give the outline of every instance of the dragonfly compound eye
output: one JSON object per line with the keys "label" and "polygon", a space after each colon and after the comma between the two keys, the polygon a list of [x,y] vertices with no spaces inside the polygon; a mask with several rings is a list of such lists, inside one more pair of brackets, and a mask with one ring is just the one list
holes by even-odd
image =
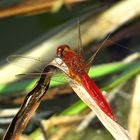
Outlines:
{"label": "dragonfly compound eye", "polygon": [[57,47],[56,53],[58,57],[62,58],[63,56],[64,51],[67,49],[69,49],[69,46],[64,44],[65,45],[59,45],[61,46]]}

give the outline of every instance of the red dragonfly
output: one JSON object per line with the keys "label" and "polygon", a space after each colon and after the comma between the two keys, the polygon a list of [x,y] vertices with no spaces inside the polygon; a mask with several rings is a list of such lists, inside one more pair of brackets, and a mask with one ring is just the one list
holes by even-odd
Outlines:
{"label": "red dragonfly", "polygon": [[82,85],[90,95],[94,101],[95,101],[102,111],[111,118],[111,119],[116,120],[116,117],[113,115],[112,110],[110,106],[102,94],[100,90],[93,81],[88,75],[87,73],[88,69],[88,66],[84,61],[81,55],[72,50],[68,45],[61,45],[57,48],[56,52],[58,57],[60,57],[67,66],[69,70],[69,76],[74,79]]}
{"label": "red dragonfly", "polygon": [[[56,52],[58,57],[60,57],[67,66],[69,69],[69,76],[73,79],[74,79],[78,82],[83,85],[84,89],[85,88],[92,98],[97,104],[104,113],[114,120],[116,120],[116,117],[113,115],[112,110],[110,106],[102,94],[100,90],[89,76],[88,77],[89,66],[91,62],[95,56],[98,51],[101,47],[97,50],[93,56],[91,57],[87,63],[85,63],[81,53],[82,53],[82,50],[78,53],[71,49],[70,48],[68,45],[61,45],[57,48]],[[20,58],[25,61],[31,60],[36,61],[36,59],[14,55],[15,56],[10,56],[9,59],[11,61],[15,60]],[[44,71],[41,73],[32,73],[20,74],[24,76],[24,75],[28,76],[37,75],[46,75],[46,72],[45,74]],[[44,63],[44,61],[39,61],[42,63]],[[79,44],[81,50],[81,44]],[[45,60],[45,64],[46,66],[46,62]],[[39,63],[38,60],[37,63]],[[21,65],[23,64],[21,63],[20,63]]]}
{"label": "red dragonfly", "polygon": [[[112,110],[110,106],[102,94],[100,90],[89,76],[88,77],[89,66],[91,62],[94,58],[97,53],[101,47],[101,45],[94,54],[88,61],[89,62],[85,63],[83,57],[82,47],[79,22],[78,21],[78,26],[79,44],[79,53],[78,53],[71,49],[70,48],[69,46],[64,44],[65,45],[59,45],[61,46],[57,47],[56,53],[58,57],[60,57],[67,66],[69,69],[69,76],[74,79],[78,82],[83,85],[84,89],[85,88],[92,98],[97,104],[103,112],[111,118],[111,119],[116,120],[116,118],[112,112]],[[26,60],[26,57],[16,56],[11,56],[9,60],[13,60],[17,59],[21,57],[24,61],[24,57]],[[39,75],[37,74],[41,75],[44,73],[28,73],[32,75],[32,74]],[[46,61],[45,64],[46,66]],[[30,59],[32,59],[31,57]],[[22,75],[24,75],[23,73]]]}
{"label": "red dragonfly", "polygon": [[[116,117],[113,115],[112,110],[110,106],[102,94],[100,90],[89,76],[88,77],[89,66],[91,62],[97,53],[98,51],[101,47],[99,47],[92,57],[89,59],[87,63],[85,63],[83,58],[81,44],[80,42],[82,41],[79,41],[80,44],[77,46],[79,46],[79,50],[80,52],[78,53],[71,49],[70,48],[68,45],[61,45],[57,48],[56,53],[58,57],[60,57],[67,66],[69,69],[69,76],[74,79],[78,82],[83,85],[83,86],[87,91],[100,108],[104,113],[114,120],[116,120]],[[18,58],[24,59],[21,61],[26,61],[30,60],[36,61],[36,59],[26,57],[18,55],[14,55],[9,57],[9,61],[11,61],[11,62],[16,59],[20,59]],[[36,72],[38,73],[31,73],[21,74],[21,76],[28,75],[28,76],[37,75],[42,75],[47,73],[40,73]],[[80,40],[80,30],[79,32],[79,40]],[[42,63],[44,63],[44,61],[39,61]],[[45,67],[46,65],[46,60],[45,62]],[[37,63],[39,63],[38,60]],[[20,63],[21,65],[23,64],[21,63]]]}

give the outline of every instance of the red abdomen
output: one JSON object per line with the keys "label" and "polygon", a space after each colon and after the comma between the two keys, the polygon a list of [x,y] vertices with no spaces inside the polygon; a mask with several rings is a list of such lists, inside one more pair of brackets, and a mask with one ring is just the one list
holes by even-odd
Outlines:
{"label": "red abdomen", "polygon": [[110,106],[104,97],[99,89],[89,76],[84,72],[82,72],[82,74],[78,77],[80,77],[81,83],[93,99],[104,113],[114,120],[116,120],[116,117],[113,115],[112,110]]}

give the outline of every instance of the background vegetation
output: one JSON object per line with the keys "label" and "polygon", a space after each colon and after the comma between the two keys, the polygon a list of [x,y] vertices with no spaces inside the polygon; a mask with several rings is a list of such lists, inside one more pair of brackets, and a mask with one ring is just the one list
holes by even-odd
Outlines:
{"label": "background vegetation", "polygon": [[[20,54],[28,57],[37,58],[39,57],[47,62],[55,57],[55,49],[61,44],[68,44],[74,49],[76,49],[79,41],[77,22],[80,19],[81,36],[86,60],[96,51],[99,46],[103,46],[99,53],[96,56],[90,71],[89,74],[94,80],[101,90],[106,91],[106,96],[112,107],[113,111],[116,115],[120,124],[129,131],[132,136],[133,140],[138,140],[140,136],[140,93],[140,74],[139,56],[140,45],[139,34],[140,26],[139,19],[140,13],[139,0],[134,0],[118,1],[108,0],[98,1],[94,0],[90,1],[79,0],[75,1],[71,0],[40,0],[36,1],[30,0],[15,0],[11,2],[10,0],[2,0],[0,3],[0,44],[1,48],[0,55],[0,129],[0,137],[4,134],[11,120],[23,102],[23,100],[27,93],[32,90],[37,79],[16,77],[15,75],[32,71],[41,70],[43,69],[42,63],[37,63],[36,61],[22,60],[16,61],[16,66],[7,63],[6,59],[9,55]],[[41,139],[41,137],[51,140],[61,140],[59,139],[72,140],[111,140],[113,138],[102,125],[91,111],[74,93],[67,83],[57,80],[52,82],[46,95],[36,113],[32,118],[26,129],[20,139]],[[109,35],[108,40],[104,39]]]}

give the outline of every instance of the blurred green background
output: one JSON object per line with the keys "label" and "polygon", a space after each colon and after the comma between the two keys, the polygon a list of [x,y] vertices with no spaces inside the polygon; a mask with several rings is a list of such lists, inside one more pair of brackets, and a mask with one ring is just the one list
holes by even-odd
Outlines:
{"label": "blurred green background", "polygon": [[[140,24],[139,20],[140,10],[139,6],[140,2],[137,0],[132,1],[130,0],[123,1],[107,0],[99,1],[95,0],[81,1],[63,0],[51,1],[40,1],[35,2],[31,0],[15,0],[12,2],[8,0],[2,0],[0,3],[0,65],[0,136],[2,137],[11,120],[19,108],[28,92],[32,90],[37,79],[24,79],[15,76],[15,75],[37,70],[40,69],[40,64],[34,61],[22,60],[13,64],[7,63],[7,57],[14,54],[19,55],[30,56],[34,58],[38,57],[47,62],[55,57],[55,49],[61,44],[68,44],[74,49],[76,49],[79,41],[77,21],[80,20],[81,36],[86,60],[96,51],[98,47],[102,45],[102,48],[96,56],[90,71],[89,74],[101,89],[107,91],[107,95],[106,96],[112,107],[113,111],[116,115],[119,123],[125,128],[128,129],[134,140],[138,140],[139,138],[140,126],[138,124],[140,116],[139,108],[140,102],[139,90],[140,85],[139,76],[140,69],[139,60],[140,43],[139,36]],[[97,118],[93,114],[90,120],[87,119],[91,111],[73,92],[71,88],[64,82],[58,81],[50,84],[50,88],[40,106],[28,125],[21,138],[24,139],[41,139],[42,133],[50,140],[68,139],[75,140],[110,140],[114,138],[105,129]],[[87,120],[87,124],[85,127],[79,124],[85,120]],[[42,126],[46,132],[45,134],[41,131]],[[68,120],[64,117],[71,116]],[[109,35],[108,40],[105,39]],[[66,119],[66,123],[62,121]],[[48,123],[52,120],[52,124]]]}

